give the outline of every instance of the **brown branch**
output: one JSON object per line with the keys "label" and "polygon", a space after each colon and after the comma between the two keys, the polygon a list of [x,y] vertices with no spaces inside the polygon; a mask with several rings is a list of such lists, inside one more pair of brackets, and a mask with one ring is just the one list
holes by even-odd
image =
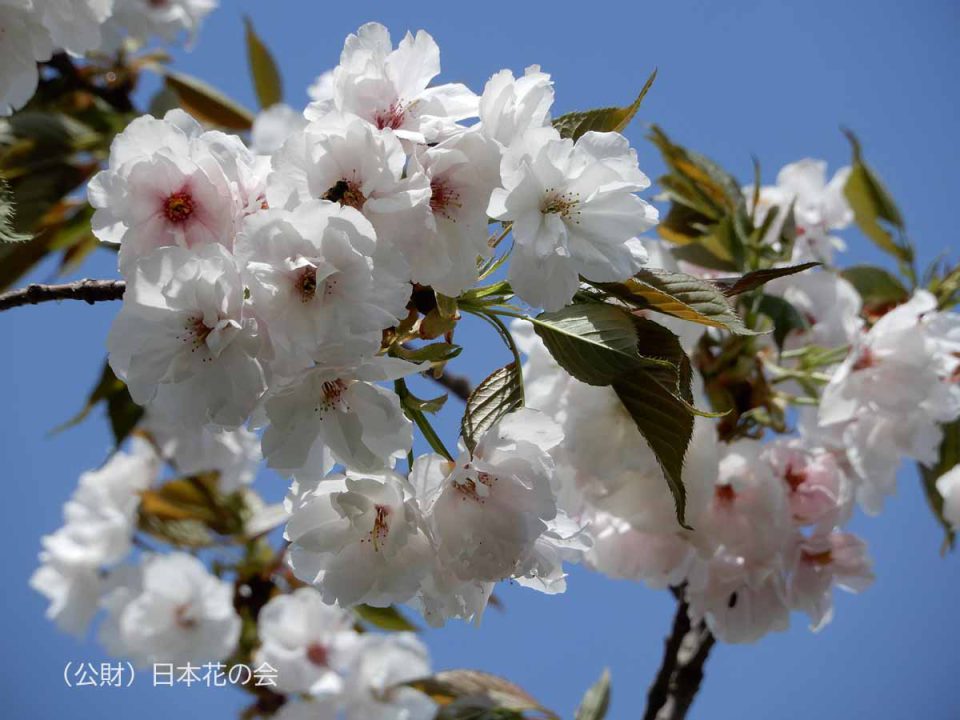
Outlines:
{"label": "brown branch", "polygon": [[[121,300],[126,286],[124,281],[84,279],[73,283],[57,284],[32,284],[26,287],[0,294],[0,311],[21,306],[38,304],[43,302],[65,300],[81,300],[91,304],[102,301]],[[423,375],[443,386],[453,394],[465,402],[472,391],[472,384],[467,377],[444,370],[438,378],[430,371],[425,371]]]}
{"label": "brown branch", "polygon": [[26,305],[35,305],[43,302],[65,300],[81,300],[91,304],[98,302],[122,299],[126,284],[122,281],[84,279],[73,283],[57,284],[32,284],[26,287],[0,294],[0,311]]}
{"label": "brown branch", "polygon": [[466,402],[472,392],[472,385],[469,379],[465,376],[451,373],[445,369],[438,378],[430,369],[421,374],[436,383],[440,384],[464,402]]}
{"label": "brown branch", "polygon": [[704,676],[703,667],[716,640],[702,621],[693,626],[689,620],[687,603],[683,598],[683,587],[672,589],[678,602],[671,633],[666,639],[663,660],[657,676],[648,693],[648,703],[643,720],[683,720],[694,700]]}

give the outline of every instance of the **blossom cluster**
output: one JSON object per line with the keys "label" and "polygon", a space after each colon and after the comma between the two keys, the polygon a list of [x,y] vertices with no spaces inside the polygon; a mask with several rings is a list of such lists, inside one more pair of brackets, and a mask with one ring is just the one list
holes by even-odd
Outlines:
{"label": "blossom cluster", "polygon": [[[69,632],[82,633],[101,608],[100,639],[109,652],[138,664],[228,661],[242,651],[278,670],[278,690],[302,699],[285,704],[277,717],[433,717],[434,703],[403,683],[429,674],[427,652],[414,636],[359,634],[353,609],[408,604],[434,626],[455,618],[479,623],[497,582],[507,581],[551,595],[566,590],[565,563],[581,562],[606,575],[681,589],[691,617],[726,642],[749,642],[788,626],[791,611],[803,612],[817,630],[832,619],[834,587],[860,592],[874,579],[865,543],[846,528],[857,505],[874,514],[894,488],[896,467],[905,457],[934,465],[943,424],[960,416],[960,316],[940,309],[931,293],[918,289],[908,301],[869,315],[856,289],[831,266],[853,214],[844,196],[848,168],[828,180],[824,163],[806,159],[782,169],[776,186],[744,189],[751,215],[768,219],[763,243],[778,251],[787,220],[797,225],[788,263],[823,262],[823,270],[779,278],[765,289],[796,307],[804,322],[777,346],[757,339],[772,382],[787,380],[808,348],[828,349],[831,363],[818,368],[819,402],[796,413],[796,433],[721,442],[715,417],[697,416],[683,466],[687,526],[681,526],[661,463],[614,389],[581,383],[560,366],[525,320],[511,326],[513,341],[524,354],[525,403],[447,451],[413,456],[413,415],[401,399],[404,378],[431,369],[403,340],[432,338],[419,297],[456,298],[478,285],[484,268],[503,264],[512,294],[529,307],[557,311],[573,302],[582,285],[625,281],[644,267],[710,278],[714,272],[675,258],[666,245],[638,237],[657,223],[658,211],[637,194],[650,186],[628,141],[618,132],[588,132],[569,140],[552,125],[553,84],[539,67],[495,73],[478,95],[461,83],[433,84],[440,71],[438,46],[423,30],[394,44],[385,28],[372,22],[347,38],[337,67],[317,79],[304,112],[277,105],[259,114],[248,139],[203,127],[182,110],[135,119],[113,142],[107,164],[87,187],[95,236],[115,246],[126,290],[107,342],[110,367],[145,413],[128,448],[82,478],[60,529],[45,538],[33,586],[50,600],[49,616]],[[235,566],[213,572],[195,555],[134,550],[144,496],[167,478],[213,474],[219,492],[240,498],[249,511],[242,539],[260,539],[275,525],[249,486],[262,462],[291,483],[283,505],[283,570],[252,619],[245,604],[253,592]],[[662,316],[688,353],[720,331]],[[960,474],[940,478],[947,519],[960,524]],[[705,379],[694,371],[695,406],[707,407]],[[192,0],[190,18],[211,4]],[[494,259],[509,232],[511,249]],[[30,13],[44,3],[22,1]]]}
{"label": "blossom cluster", "polygon": [[649,184],[624,136],[611,132],[588,132],[576,141],[562,138],[549,122],[553,91],[549,77],[534,66],[518,79],[506,70],[493,75],[479,96],[461,84],[430,85],[439,70],[439,49],[427,33],[408,34],[395,48],[385,27],[369,23],[347,39],[340,61],[302,116],[276,107],[259,118],[248,147],[238,137],[204,129],[183,111],[136,119],[114,140],[108,165],[88,186],[96,237],[119,246],[119,269],[127,283],[124,302],[108,338],[109,364],[156,422],[213,434],[257,428],[266,465],[293,479],[288,500],[289,565],[300,580],[316,585],[326,602],[339,605],[412,603],[434,624],[452,617],[479,619],[495,582],[508,578],[551,594],[564,589],[562,561],[576,559],[586,547],[582,527],[556,506],[556,467],[549,453],[564,437],[554,423],[530,409],[510,413],[456,458],[425,456],[413,462],[409,478],[395,470],[412,448],[412,428],[394,391],[381,385],[429,367],[384,354],[384,332],[408,318],[416,286],[455,296],[477,283],[479,265],[492,254],[488,217],[512,228],[514,240],[508,273],[517,295],[530,304],[555,309],[571,301],[582,275],[598,281],[623,280],[635,272],[647,256],[636,236],[656,222],[657,212],[635,194]]}
{"label": "blossom cluster", "polygon": [[54,52],[62,50],[75,55],[114,51],[126,38],[142,44],[155,36],[171,43],[184,33],[195,35],[203,18],[217,6],[216,0],[0,0],[0,117],[21,107],[33,96],[40,78],[37,63],[49,60]]}
{"label": "blossom cluster", "polygon": [[[716,636],[727,642],[752,642],[767,633],[788,628],[790,610],[806,613],[815,631],[831,620],[833,586],[858,593],[874,580],[864,541],[844,529],[857,503],[870,515],[880,511],[883,498],[895,490],[897,466],[907,457],[931,466],[936,463],[942,425],[960,416],[957,340],[960,335],[960,314],[938,310],[935,299],[925,290],[866,325],[860,297],[852,285],[828,265],[824,270],[778,279],[767,290],[787,299],[805,316],[806,327],[792,331],[785,339],[786,350],[809,346],[840,350],[840,360],[821,370],[826,382],[819,405],[799,410],[796,433],[765,440],[744,439],[718,444],[715,421],[698,417],[683,471],[689,529],[682,529],[671,512],[672,498],[656,458],[612,389],[587,386],[564,372],[524,323],[513,327],[528,358],[524,371],[527,405],[541,410],[561,425],[567,440],[556,456],[567,467],[558,474],[565,486],[559,495],[568,514],[589,526],[588,566],[612,577],[641,580],[654,587],[683,586],[692,620],[705,619]],[[774,227],[792,207],[796,215],[798,240],[790,262],[830,261],[843,242],[831,235],[853,219],[842,191],[849,169],[843,169],[827,182],[825,163],[806,159],[782,169],[777,186],[760,188],[758,211],[776,213]],[[672,259],[666,246],[649,245],[652,265],[709,277],[710,271]],[[956,470],[940,479],[949,519],[956,523],[960,484]],[[666,320],[692,352],[705,329]],[[770,231],[765,242],[774,243],[780,232]]]}

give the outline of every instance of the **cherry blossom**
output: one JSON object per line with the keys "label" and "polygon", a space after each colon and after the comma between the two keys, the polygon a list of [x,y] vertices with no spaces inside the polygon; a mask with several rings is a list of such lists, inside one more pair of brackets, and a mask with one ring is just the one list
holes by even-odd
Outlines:
{"label": "cherry blossom", "polygon": [[386,472],[379,475],[365,474],[334,475],[320,480],[294,480],[286,501],[290,517],[284,536],[291,542],[288,563],[297,577],[317,588],[325,601],[345,607],[363,603],[381,607],[409,600],[417,591],[420,580],[429,568],[432,547],[423,527],[423,520],[406,480],[395,473]]}
{"label": "cherry blossom", "polygon": [[412,425],[402,412],[397,394],[373,383],[402,377],[421,370],[420,366],[396,358],[378,357],[352,368],[326,369],[318,367],[307,370],[275,390],[265,403],[265,414],[269,422],[263,436],[262,449],[269,466],[285,474],[318,477],[329,471],[336,462],[361,471],[374,471],[393,466],[395,460],[405,455],[412,445]]}
{"label": "cherry blossom", "polygon": [[253,660],[258,664],[265,662],[277,670],[277,687],[284,692],[299,692],[322,698],[336,698],[343,691],[343,676],[353,658],[360,637],[353,629],[353,616],[346,611],[324,603],[316,590],[306,587],[296,589],[291,594],[273,597],[260,611],[258,622],[261,644]]}
{"label": "cherry blossom", "polygon": [[649,181],[638,168],[636,154],[624,137],[616,133],[587,132],[576,141],[561,138],[551,127],[529,131],[505,153],[501,168],[503,187],[494,190],[488,212],[495,219],[513,222],[514,247],[508,275],[515,292],[526,302],[549,311],[557,310],[570,301],[578,288],[580,275],[594,281],[617,281],[633,275],[647,257],[636,236],[657,223],[658,211],[633,193],[649,187]]}
{"label": "cherry blossom", "polygon": [[112,143],[108,167],[96,175],[89,184],[88,197],[96,211],[92,220],[94,233],[101,241],[121,244],[121,269],[129,269],[136,259],[159,247],[173,245],[193,249],[210,244],[220,244],[232,249],[235,234],[245,214],[259,207],[267,166],[252,154],[238,138],[213,131],[203,132],[198,123],[181,110],[171,110],[162,120],[145,116],[133,121]]}
{"label": "cherry blossom", "polygon": [[528,130],[545,127],[549,124],[551,107],[554,100],[553,85],[548,74],[541,72],[540,67],[533,64],[525,69],[524,75],[516,79],[510,70],[502,70],[491,77],[487,82],[479,102],[479,115],[483,134],[505,147],[509,147]]}
{"label": "cherry blossom", "polygon": [[49,60],[53,50],[53,41],[37,15],[32,11],[31,0],[0,0],[0,55],[3,59],[4,66],[0,76],[0,116],[7,116],[24,105],[34,95],[39,79],[37,62]]}
{"label": "cherry blossom", "polygon": [[310,200],[289,211],[269,210],[249,217],[237,245],[237,253],[243,263],[243,276],[258,317],[266,324],[275,352],[278,370],[286,374],[308,367],[316,361],[326,364],[347,364],[359,357],[373,355],[379,348],[383,329],[395,325],[406,313],[405,308],[410,292],[410,285],[373,266],[377,240],[373,227],[354,208]]}
{"label": "cherry blossom", "polygon": [[429,656],[426,647],[413,633],[402,632],[389,635],[367,635],[362,638],[362,643],[351,671],[352,682],[346,696],[346,720],[431,720],[437,714],[437,706],[427,696],[403,683],[428,676],[430,672]]}
{"label": "cherry blossom", "polygon": [[332,112],[350,113],[361,118],[376,128],[392,130],[398,137],[417,143],[436,142],[453,130],[454,122],[476,116],[478,99],[475,94],[462,84],[449,84],[427,87],[440,72],[439,49],[432,37],[421,29],[415,36],[408,33],[394,50],[388,29],[377,23],[368,23],[346,39],[339,63],[332,76],[332,97],[318,101],[307,107],[307,119],[319,119]]}
{"label": "cherry blossom", "polygon": [[115,571],[107,581],[111,585],[103,601],[109,615],[100,630],[100,640],[112,655],[128,658],[138,667],[158,663],[200,663],[224,659],[232,653],[238,643],[241,622],[232,604],[233,586],[209,573],[201,561],[190,555],[178,552],[165,555],[147,555],[140,566],[125,566]]}
{"label": "cherry blossom", "polygon": [[140,261],[130,275],[123,305],[108,336],[109,361],[116,375],[125,381],[135,402],[148,405],[159,394],[172,393],[164,400],[179,408],[180,416],[196,424],[211,422],[227,427],[237,427],[245,421],[266,388],[265,372],[258,358],[263,340],[258,334],[257,322],[245,313],[242,282],[234,260],[222,245],[208,245],[193,253],[179,247],[160,248]]}

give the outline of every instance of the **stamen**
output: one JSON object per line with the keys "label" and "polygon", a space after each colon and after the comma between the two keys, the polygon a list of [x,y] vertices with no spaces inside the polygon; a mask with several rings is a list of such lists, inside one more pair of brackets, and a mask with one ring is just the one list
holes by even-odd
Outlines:
{"label": "stamen", "polygon": [[876,365],[877,361],[875,357],[869,348],[865,348],[858,357],[852,368],[853,371],[859,371],[870,368]]}
{"label": "stamen", "polygon": [[[191,354],[204,346],[208,337],[213,330],[204,324],[202,314],[188,319],[184,329],[184,333],[177,336],[178,340],[191,346]],[[212,358],[205,358],[205,360],[212,360]]]}
{"label": "stamen", "polygon": [[166,217],[171,223],[177,224],[181,224],[187,221],[196,209],[192,195],[186,191],[180,191],[170,195],[164,202],[163,210]]}
{"label": "stamen", "polygon": [[322,382],[321,389],[323,394],[314,412],[324,413],[334,409],[343,408],[345,404],[342,397],[348,386],[344,381],[340,379],[329,381]]}
{"label": "stamen", "polygon": [[191,630],[197,626],[197,621],[188,615],[190,608],[188,604],[182,604],[175,607],[174,616],[175,624],[179,627],[185,630]]}
{"label": "stamen", "polygon": [[561,193],[557,192],[555,188],[548,188],[541,204],[540,209],[543,214],[557,214],[563,219],[579,224],[579,217],[581,212],[578,208],[580,200],[580,193],[565,192]]}
{"label": "stamen", "polygon": [[396,130],[403,126],[404,119],[404,109],[398,100],[389,106],[386,110],[377,111],[374,116],[373,122],[379,130],[390,129]]}
{"label": "stamen", "polygon": [[812,553],[805,550],[801,551],[802,560],[807,563],[820,566],[828,566],[832,561],[832,553],[830,549],[817,553]]}
{"label": "stamen", "polygon": [[452,221],[456,221],[448,209],[451,208],[458,209],[462,208],[462,203],[460,199],[460,193],[455,190],[445,178],[436,178],[431,181],[431,190],[432,192],[430,202],[431,211],[436,215],[441,215]]}
{"label": "stamen", "polygon": [[301,269],[300,273],[295,283],[295,287],[302,303],[306,303],[312,300],[315,296],[317,287],[316,267],[308,266]]}
{"label": "stamen", "polygon": [[370,530],[369,537],[360,541],[372,542],[375,551],[379,551],[381,543],[385,541],[389,533],[389,525],[388,518],[391,512],[389,506],[379,505],[375,505],[375,516],[373,528]]}
{"label": "stamen", "polygon": [[736,493],[732,485],[728,484],[723,484],[721,485],[717,485],[715,489],[715,496],[718,501],[722,503],[732,503],[736,498]]}
{"label": "stamen", "polygon": [[319,643],[312,643],[307,647],[306,656],[309,662],[320,667],[329,667],[329,655],[326,647]]}
{"label": "stamen", "polygon": [[806,473],[803,469],[797,470],[792,464],[787,467],[785,475],[785,480],[793,492],[796,492],[800,486],[806,481]]}
{"label": "stamen", "polygon": [[342,206],[348,206],[361,211],[367,199],[363,194],[360,188],[360,184],[355,181],[341,179],[320,197],[322,199],[338,203]]}

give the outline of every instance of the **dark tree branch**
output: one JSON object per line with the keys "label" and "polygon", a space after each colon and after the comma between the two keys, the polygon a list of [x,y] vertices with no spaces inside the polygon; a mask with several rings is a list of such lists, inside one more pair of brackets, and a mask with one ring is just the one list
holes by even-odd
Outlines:
{"label": "dark tree branch", "polygon": [[57,284],[32,284],[26,287],[0,294],[0,311],[25,305],[33,305],[49,301],[70,300],[81,300],[91,304],[98,302],[122,299],[125,289],[125,282],[116,280],[102,280],[84,279],[73,283]]}
{"label": "dark tree branch", "polygon": [[443,386],[453,394],[463,401],[466,402],[472,392],[472,386],[470,380],[466,377],[461,375],[450,373],[445,369],[439,377],[434,375],[432,371],[429,370],[422,373],[423,376]]}
{"label": "dark tree branch", "polygon": [[643,720],[683,720],[694,700],[704,676],[703,668],[716,639],[702,621],[693,626],[689,620],[687,603],[683,598],[683,587],[673,589],[678,603],[671,633],[666,639],[663,660],[657,676],[648,693],[648,703]]}

